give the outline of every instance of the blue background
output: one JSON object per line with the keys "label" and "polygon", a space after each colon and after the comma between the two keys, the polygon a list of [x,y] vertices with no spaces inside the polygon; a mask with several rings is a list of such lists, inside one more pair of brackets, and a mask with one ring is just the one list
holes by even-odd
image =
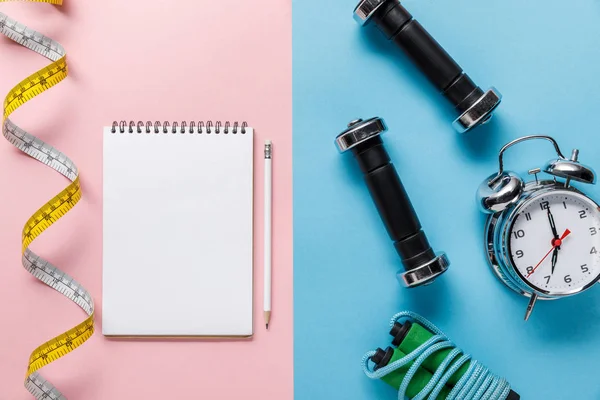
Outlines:
{"label": "blue background", "polygon": [[[454,133],[450,124],[455,117],[453,109],[404,56],[373,27],[360,28],[351,16],[356,0],[296,0],[293,7],[294,107],[295,356],[295,399],[394,399],[398,395],[383,382],[369,380],[362,374],[360,359],[367,350],[389,345],[388,319],[399,310],[411,309],[433,321],[458,344],[497,373],[506,377],[525,400],[600,399],[600,286],[570,299],[538,304],[529,322],[522,321],[527,301],[503,287],[489,271],[482,248],[483,215],[476,209],[474,195],[481,180],[497,170],[497,152],[504,143],[523,135],[541,133],[556,137],[565,154],[575,147],[581,148],[581,161],[600,170],[600,66],[600,0],[557,1],[553,0],[407,0],[404,4],[483,89],[496,85],[505,98],[491,123],[464,136]],[[447,252],[453,264],[448,272],[431,286],[409,291],[400,287],[394,277],[401,264],[372,203],[352,155],[339,155],[333,141],[351,119],[383,116],[391,130],[383,137],[435,250]],[[521,172],[540,166],[555,155],[548,142],[533,142],[517,146],[506,155],[507,168]],[[599,187],[584,188],[596,201],[600,200]]]}

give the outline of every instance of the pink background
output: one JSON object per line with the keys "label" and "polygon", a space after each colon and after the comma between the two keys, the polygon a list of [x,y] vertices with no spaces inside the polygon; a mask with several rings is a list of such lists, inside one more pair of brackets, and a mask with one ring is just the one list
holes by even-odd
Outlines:
{"label": "pink background", "polygon": [[[291,1],[135,0],[69,1],[61,8],[35,3],[0,3],[0,11],[59,41],[67,50],[71,76],[12,115],[15,122],[69,155],[80,168],[84,197],[80,203],[33,244],[32,248],[83,283],[93,295],[97,308],[97,333],[81,347],[41,371],[71,399],[165,399],[198,398],[214,399],[253,398],[288,399],[293,397],[291,99]],[[256,128],[255,263],[255,338],[250,342],[146,341],[106,340],[101,334],[102,127],[118,120],[246,120]],[[23,384],[28,356],[35,347],[83,320],[85,315],[76,305],[31,277],[20,265],[20,235],[23,224],[35,210],[68,184],[57,172],[23,155],[2,138],[0,142],[0,182],[3,194],[0,209],[0,399],[31,399]],[[261,143],[268,138],[273,139],[276,153],[274,164],[274,282],[272,330],[266,333],[262,321],[262,180]],[[2,98],[19,81],[48,63],[44,58],[1,37],[0,42],[0,94]]]}

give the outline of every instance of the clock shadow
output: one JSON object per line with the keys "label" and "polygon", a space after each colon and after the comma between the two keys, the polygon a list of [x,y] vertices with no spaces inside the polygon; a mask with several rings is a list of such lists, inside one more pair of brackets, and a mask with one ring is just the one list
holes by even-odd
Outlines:
{"label": "clock shadow", "polygon": [[584,341],[597,337],[597,334],[600,329],[600,285],[597,284],[586,292],[572,297],[550,301],[538,302],[535,309],[532,317],[540,329],[535,330],[544,338],[550,341],[562,342],[569,341]]}

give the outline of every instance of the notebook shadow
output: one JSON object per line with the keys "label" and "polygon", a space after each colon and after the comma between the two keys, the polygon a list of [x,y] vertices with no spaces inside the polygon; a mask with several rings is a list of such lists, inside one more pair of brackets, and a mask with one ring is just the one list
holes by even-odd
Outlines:
{"label": "notebook shadow", "polygon": [[108,336],[104,336],[104,339],[115,342],[129,342],[146,343],[150,342],[155,343],[167,343],[190,342],[214,343],[218,342],[237,343],[235,342],[246,343],[252,341],[253,337],[201,337],[174,336],[164,337],[160,336],[134,337]]}

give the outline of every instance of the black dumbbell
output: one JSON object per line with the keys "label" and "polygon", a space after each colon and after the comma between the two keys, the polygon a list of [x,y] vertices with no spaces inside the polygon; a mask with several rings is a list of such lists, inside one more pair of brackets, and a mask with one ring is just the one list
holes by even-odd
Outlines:
{"label": "black dumbbell", "polygon": [[488,121],[491,117],[494,110],[501,102],[501,94],[493,87],[485,92],[473,82],[470,78],[439,44],[405,8],[401,5],[400,0],[361,0],[354,12],[355,19],[362,25],[373,22],[389,40],[393,40],[404,51],[435,86],[453,104],[460,116],[452,123],[456,130],[462,133]]}
{"label": "black dumbbell", "polygon": [[449,265],[449,260],[444,253],[437,254],[433,251],[423,230],[417,215],[380,136],[387,129],[384,122],[381,118],[373,118],[366,121],[360,120],[351,121],[346,130],[337,136],[336,142],[341,152],[352,151],[363,173],[368,189],[398,253],[402,261],[405,271],[398,274],[399,281],[408,287],[414,287],[430,283],[437,277],[446,271]]}

